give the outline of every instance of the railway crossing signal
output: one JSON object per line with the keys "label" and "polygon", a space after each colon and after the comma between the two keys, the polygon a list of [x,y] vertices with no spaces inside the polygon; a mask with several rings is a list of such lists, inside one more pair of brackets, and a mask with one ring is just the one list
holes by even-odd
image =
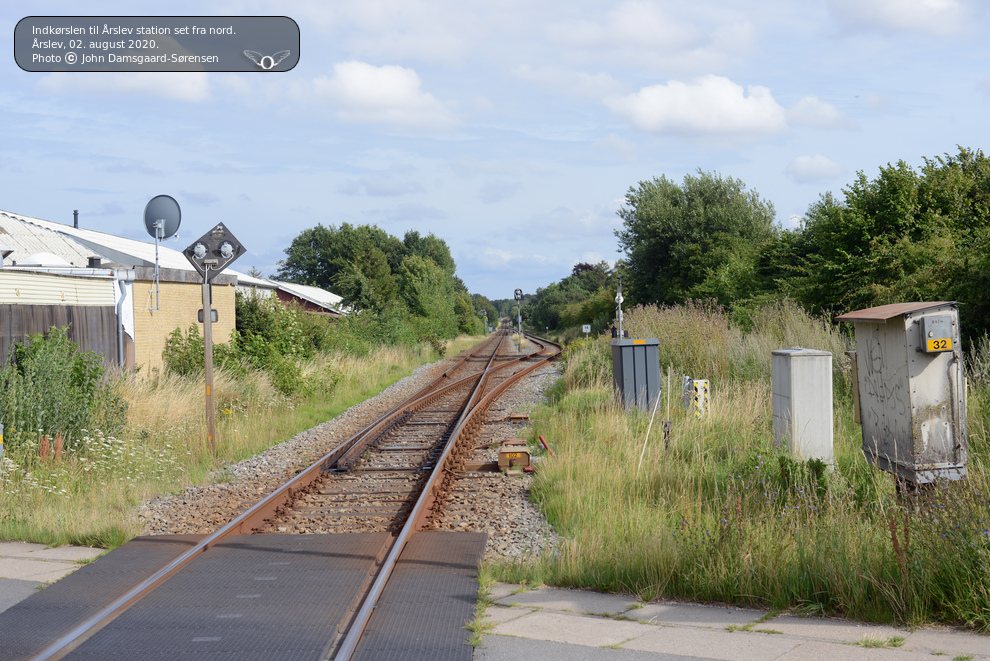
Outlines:
{"label": "railway crossing signal", "polygon": [[208,444],[211,452],[215,452],[215,417],[213,393],[213,351],[212,328],[213,319],[211,283],[212,279],[245,252],[245,248],[221,222],[188,247],[183,252],[187,259],[203,278],[203,309],[200,314],[210,314],[210,321],[206,322],[204,317],[204,361],[206,400],[205,404]]}

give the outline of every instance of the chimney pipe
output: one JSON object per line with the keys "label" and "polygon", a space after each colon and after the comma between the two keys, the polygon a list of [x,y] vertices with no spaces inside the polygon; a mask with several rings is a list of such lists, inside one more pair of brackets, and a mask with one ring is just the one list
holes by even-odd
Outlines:
{"label": "chimney pipe", "polygon": [[79,214],[78,210],[74,210],[73,212],[74,220],[73,225],[75,229],[78,229],[79,225],[78,224],[78,214]]}

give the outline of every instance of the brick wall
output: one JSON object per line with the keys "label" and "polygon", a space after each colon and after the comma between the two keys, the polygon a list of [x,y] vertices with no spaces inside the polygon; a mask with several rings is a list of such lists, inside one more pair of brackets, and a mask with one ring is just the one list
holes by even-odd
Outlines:
{"label": "brick wall", "polygon": [[[203,325],[198,322],[198,312],[202,307],[202,284],[191,282],[173,282],[159,281],[159,310],[148,310],[154,306],[153,281],[136,280],[133,284],[135,337],[134,356],[135,366],[140,366],[145,374],[162,366],[162,354],[167,337],[177,327],[185,333],[191,325],[196,324],[202,336]],[[218,321],[213,324],[213,341],[218,344],[228,342],[235,325],[235,288],[232,284],[222,285],[214,283],[212,287],[213,308],[218,311]]]}

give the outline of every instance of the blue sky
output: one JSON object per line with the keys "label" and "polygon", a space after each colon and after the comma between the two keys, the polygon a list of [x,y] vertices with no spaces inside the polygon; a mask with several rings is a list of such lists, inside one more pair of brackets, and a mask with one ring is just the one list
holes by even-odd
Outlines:
{"label": "blue sky", "polygon": [[171,194],[183,208],[182,228],[168,246],[180,250],[222,220],[249,250],[235,266],[273,274],[294,236],[315,225],[374,224],[399,237],[411,229],[445,238],[470,291],[508,299],[517,286],[529,292],[567,275],[575,262],[617,259],[617,213],[630,186],[663,175],[676,181],[700,169],[739,179],[774,204],[780,224],[791,228],[824,191],[840,192],[862,170],[872,179],[880,166],[903,159],[913,166],[961,146],[986,150],[990,117],[990,9],[977,0],[729,0],[590,2],[399,0],[264,2],[208,0],[142,5],[152,15],[286,15],[299,23],[300,63],[289,73],[28,73],[17,68],[12,53],[14,26],[24,15],[130,15],[134,3],[78,1],[0,5],[0,29],[9,41],[0,79],[0,209],[67,223],[78,208],[81,226],[149,241],[143,225],[143,205],[156,194]]}

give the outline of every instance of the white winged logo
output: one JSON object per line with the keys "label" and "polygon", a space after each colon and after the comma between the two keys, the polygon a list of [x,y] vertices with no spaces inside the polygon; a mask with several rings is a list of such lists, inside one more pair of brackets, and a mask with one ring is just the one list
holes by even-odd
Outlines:
{"label": "white winged logo", "polygon": [[260,53],[250,50],[243,50],[244,55],[254,62],[264,70],[271,70],[291,54],[289,50],[279,51],[270,56],[264,56]]}

